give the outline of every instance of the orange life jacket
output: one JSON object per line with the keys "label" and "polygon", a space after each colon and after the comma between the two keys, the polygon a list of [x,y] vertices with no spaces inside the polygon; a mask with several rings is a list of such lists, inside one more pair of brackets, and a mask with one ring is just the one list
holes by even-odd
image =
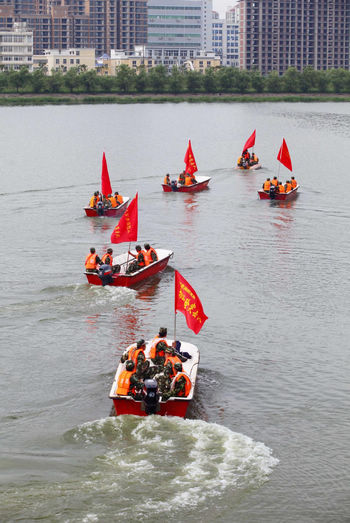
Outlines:
{"label": "orange life jacket", "polygon": [[[144,267],[146,265],[145,260],[146,259],[145,256],[146,252],[143,250],[137,254],[136,259],[140,267]],[[142,253],[143,257],[143,260],[139,258]]]}
{"label": "orange life jacket", "polygon": [[178,183],[184,184],[185,180],[185,175],[182,173],[181,172],[178,178]]}
{"label": "orange life jacket", "polygon": [[167,346],[167,342],[165,338],[161,338],[157,337],[156,338],[150,349],[150,353],[149,357],[152,359],[158,356],[163,357],[165,357],[165,350],[157,350],[157,346],[159,342],[163,341]]}
{"label": "orange life jacket", "polygon": [[265,191],[269,191],[271,186],[271,182],[267,180],[266,180],[263,185],[263,190]]}
{"label": "orange life jacket", "polygon": [[90,200],[89,205],[90,208],[94,208],[96,205],[97,201],[98,201],[96,196],[92,196]]}
{"label": "orange life jacket", "polygon": [[96,269],[97,265],[96,261],[97,255],[96,253],[93,254],[91,253],[87,255],[85,262],[85,268],[88,269]]}
{"label": "orange life jacket", "polygon": [[290,192],[292,189],[292,185],[290,183],[286,183],[285,186],[285,192]]}
{"label": "orange life jacket", "polygon": [[179,394],[179,396],[184,396],[182,397],[188,396],[189,392],[190,393],[192,385],[191,381],[187,374],[183,372],[178,372],[180,373],[177,373],[173,380],[171,384],[171,390],[174,390],[176,382],[179,381],[180,377],[184,377],[186,381],[185,387],[185,391],[181,391]]}
{"label": "orange life jacket", "polygon": [[242,154],[238,159],[237,161],[237,165],[240,166],[242,162],[243,158]]}
{"label": "orange life jacket", "polygon": [[294,179],[292,179],[291,182],[292,188],[295,188],[297,185],[297,181]]}
{"label": "orange life jacket", "polygon": [[170,185],[170,179],[169,181],[167,176],[165,176],[164,179],[163,184]]}
{"label": "orange life jacket", "polygon": [[181,361],[179,357],[175,355],[170,354],[166,354],[166,357],[164,365],[165,367],[170,361],[171,365],[171,370],[170,377],[172,378],[176,375],[176,371],[174,367],[174,364],[177,363],[181,363]]}
{"label": "orange life jacket", "polygon": [[285,193],[285,188],[283,184],[279,184],[278,187],[279,193]]}
{"label": "orange life jacket", "polygon": [[271,184],[275,186],[276,188],[278,184],[278,180],[277,179],[273,179],[272,181],[271,179]]}
{"label": "orange life jacket", "polygon": [[136,368],[137,363],[139,354],[142,352],[145,357],[144,349],[142,348],[137,348],[137,347],[136,343],[135,346],[131,348],[130,349],[128,353],[128,360],[132,360],[134,363]]}
{"label": "orange life jacket", "polygon": [[110,265],[112,265],[113,261],[113,256],[111,254],[107,253],[103,255],[101,259],[101,262],[104,263],[105,263],[106,258],[109,257],[110,259]]}
{"label": "orange life jacket", "polygon": [[132,390],[132,388],[130,384],[130,380],[131,376],[136,371],[131,371],[123,370],[120,375],[118,381],[116,392],[116,394],[123,395],[129,395]]}
{"label": "orange life jacket", "polygon": [[186,175],[185,180],[185,186],[188,186],[193,184],[192,179],[190,175]]}
{"label": "orange life jacket", "polygon": [[113,196],[112,196],[108,198],[111,204],[112,208],[118,207],[117,206],[117,201],[115,197]]}
{"label": "orange life jacket", "polygon": [[151,254],[152,252],[155,253],[156,257],[156,260],[154,261],[158,261],[158,257],[156,252],[151,246],[149,250],[148,248],[148,251],[144,251],[143,254],[144,254],[145,262],[146,266],[154,262],[153,261]]}
{"label": "orange life jacket", "polygon": [[116,200],[119,205],[123,203],[123,198],[122,196],[118,194],[115,198],[116,198]]}

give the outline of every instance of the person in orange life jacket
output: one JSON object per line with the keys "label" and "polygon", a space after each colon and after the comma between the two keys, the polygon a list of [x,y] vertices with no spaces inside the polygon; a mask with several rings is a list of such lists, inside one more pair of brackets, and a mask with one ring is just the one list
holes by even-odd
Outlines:
{"label": "person in orange life jacket", "polygon": [[142,389],[143,383],[137,378],[136,374],[135,365],[132,360],[128,360],[125,364],[125,369],[120,373],[116,390],[116,394],[125,395],[131,395],[135,393],[136,389]]}
{"label": "person in orange life jacket", "polygon": [[99,200],[99,195],[98,191],[95,191],[93,195],[90,200],[89,205],[90,208],[96,208],[97,203]]}
{"label": "person in orange life jacket", "polygon": [[110,202],[111,208],[113,208],[117,207],[117,201],[115,197],[111,194],[108,195],[108,199]]}
{"label": "person in orange life jacket", "polygon": [[185,184],[185,171],[181,172],[178,178],[178,184],[183,185]]}
{"label": "person in orange life jacket", "polygon": [[146,358],[145,356],[145,352],[144,351],[146,347],[145,345],[145,341],[142,339],[137,342],[137,343],[132,345],[129,349],[126,349],[126,350],[121,357],[121,363],[123,363],[128,360],[131,360],[137,365],[144,362]]}
{"label": "person in orange life jacket", "polygon": [[293,190],[297,185],[297,181],[296,181],[294,176],[292,176],[291,179],[291,183]]}
{"label": "person in orange life jacket", "polygon": [[176,371],[174,367],[175,363],[181,363],[182,360],[181,360],[179,356],[172,347],[167,347],[165,350],[165,358],[164,367],[168,368],[170,377],[172,378],[176,375]]}
{"label": "person in orange life jacket", "polygon": [[111,207],[111,203],[109,199],[104,195],[102,197],[102,201],[105,208],[109,208]]}
{"label": "person in orange life jacket", "polygon": [[118,206],[122,204],[123,202],[123,198],[117,191],[114,193],[115,199],[116,197],[117,204]]}
{"label": "person in orange life jacket", "polygon": [[146,266],[147,266],[152,263],[158,261],[158,257],[156,251],[147,243],[145,243],[144,246],[145,251],[144,253],[144,257]]}
{"label": "person in orange life jacket", "polygon": [[171,175],[167,174],[166,175],[163,182],[164,185],[171,185],[170,176]]}
{"label": "person in orange life jacket", "polygon": [[291,191],[292,190],[292,186],[290,180],[287,180],[285,186],[285,192],[287,193]]}
{"label": "person in orange life jacket", "polygon": [[262,187],[265,192],[269,192],[271,185],[270,177],[269,179],[268,177],[264,183],[263,183]]}
{"label": "person in orange life jacket", "polygon": [[277,191],[280,193],[285,193],[285,188],[283,184],[281,183],[283,182],[278,182]]}
{"label": "person in orange life jacket", "polygon": [[176,371],[176,374],[172,381],[169,393],[164,394],[162,399],[165,400],[175,396],[180,397],[187,397],[191,390],[192,385],[191,381],[189,377],[182,369],[182,363],[174,363],[174,367]]}
{"label": "person in orange life jacket", "polygon": [[157,335],[152,339],[150,343],[151,347],[151,351],[153,347],[155,343],[156,343],[159,341],[165,341],[166,345],[168,345],[166,338],[167,336],[167,328],[161,327],[159,329],[158,335]]}
{"label": "person in orange life jacket", "polygon": [[[112,248],[108,248],[105,254],[102,256],[101,261],[102,265],[103,263],[107,263],[111,265],[112,267],[113,263],[113,250]],[[108,257],[109,261],[106,261]]]}
{"label": "person in orange life jacket", "polygon": [[150,358],[152,362],[156,365],[163,367],[165,362],[165,352],[168,347],[167,343],[163,340],[158,340],[160,341],[155,341],[155,342],[152,346],[150,352]]}
{"label": "person in orange life jacket", "polygon": [[246,150],[248,149],[244,150],[242,154],[243,154],[243,157],[245,161],[246,161],[249,166],[250,162],[250,154],[248,150]]}
{"label": "person in orange life jacket", "polygon": [[250,164],[253,165],[257,164],[259,161],[259,159],[253,151],[250,161]]}
{"label": "person in orange life jacket", "polygon": [[87,256],[85,260],[85,268],[86,272],[97,272],[97,266],[102,262],[96,253],[96,252],[95,248],[91,247],[90,252]]}
{"label": "person in orange life jacket", "polygon": [[271,184],[275,186],[276,188],[278,185],[278,181],[277,176],[273,176],[275,177],[271,180]]}
{"label": "person in orange life jacket", "polygon": [[133,270],[131,270],[131,263],[130,266],[130,272],[134,272],[144,267],[145,267],[145,251],[142,251],[141,247],[140,245],[136,245],[135,249],[137,253],[136,255],[129,251],[128,250],[128,254],[135,258],[135,260],[133,263]]}

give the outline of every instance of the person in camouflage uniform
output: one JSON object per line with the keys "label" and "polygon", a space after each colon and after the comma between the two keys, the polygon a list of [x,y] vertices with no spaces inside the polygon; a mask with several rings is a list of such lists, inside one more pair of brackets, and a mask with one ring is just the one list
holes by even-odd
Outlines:
{"label": "person in camouflage uniform", "polygon": [[159,391],[162,396],[170,392],[171,380],[169,369],[165,367],[153,377],[157,380],[158,386]]}
{"label": "person in camouflage uniform", "polygon": [[133,356],[135,352],[141,349],[143,349],[138,352],[137,356],[136,361],[133,362],[137,365],[144,362],[146,358],[145,355],[144,351],[145,347],[145,341],[142,339],[135,344],[130,348],[125,351],[121,357],[121,363],[123,363],[128,360],[130,359],[134,360]]}
{"label": "person in camouflage uniform", "polygon": [[[181,396],[182,397],[186,395],[185,393],[187,382],[187,380],[184,375],[181,375],[177,380],[175,376],[175,382],[173,379],[173,386],[172,384],[169,391],[164,393],[162,397],[162,398],[165,402],[167,400],[171,397]],[[182,364],[180,363],[175,363],[174,367],[177,373],[182,373]]]}
{"label": "person in camouflage uniform", "polygon": [[165,350],[166,350],[168,346],[165,341],[160,341],[157,343],[156,350],[156,354],[154,358],[152,358],[152,362],[156,365],[164,366],[165,360]]}

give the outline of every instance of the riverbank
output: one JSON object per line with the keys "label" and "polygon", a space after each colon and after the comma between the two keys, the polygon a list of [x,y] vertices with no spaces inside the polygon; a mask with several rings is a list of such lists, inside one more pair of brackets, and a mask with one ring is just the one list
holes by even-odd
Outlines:
{"label": "riverbank", "polygon": [[315,94],[274,94],[270,93],[258,94],[181,94],[177,95],[167,94],[137,94],[133,95],[105,94],[55,94],[49,95],[37,94],[0,94],[0,106],[37,105],[66,105],[89,104],[117,104],[170,103],[241,103],[284,102],[350,102],[350,95],[346,94],[329,94],[325,93]]}

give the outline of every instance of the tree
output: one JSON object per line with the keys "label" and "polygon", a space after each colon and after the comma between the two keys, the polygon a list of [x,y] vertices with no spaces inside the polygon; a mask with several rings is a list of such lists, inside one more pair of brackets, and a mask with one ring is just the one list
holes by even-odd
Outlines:
{"label": "tree", "polygon": [[254,89],[257,93],[261,93],[264,91],[265,85],[265,81],[261,74],[258,70],[255,69],[250,72],[250,81],[253,91]]}
{"label": "tree", "polygon": [[162,65],[158,65],[151,69],[148,76],[150,86],[153,92],[160,93],[164,92],[166,90],[168,81],[167,73],[167,69]]}
{"label": "tree", "polygon": [[302,72],[300,75],[300,83],[301,91],[306,93],[307,92],[313,92],[317,91],[318,86],[317,85],[317,73],[311,66],[307,66]]}
{"label": "tree", "polygon": [[346,72],[344,69],[340,68],[338,69],[333,69],[328,71],[328,77],[330,84],[333,88],[333,92],[338,93],[342,92],[344,89],[346,82]]}
{"label": "tree", "polygon": [[208,93],[213,93],[217,92],[217,81],[214,69],[210,67],[208,67],[205,71],[203,82],[205,91]]}
{"label": "tree", "polygon": [[128,66],[124,64],[116,67],[117,76],[116,74],[116,85],[119,92],[125,93],[129,93],[133,91],[135,87],[135,71]]}
{"label": "tree", "polygon": [[169,78],[169,91],[174,94],[183,92],[185,87],[184,75],[179,70],[175,65],[171,70],[171,74]]}
{"label": "tree", "polygon": [[62,71],[56,71],[52,68],[51,74],[47,79],[49,92],[54,93],[59,93],[62,91],[64,84],[64,80],[63,76]]}
{"label": "tree", "polygon": [[75,67],[74,68],[70,68],[66,74],[64,76],[64,85],[69,89],[70,93],[74,93],[73,92],[79,85],[79,68]]}
{"label": "tree", "polygon": [[244,70],[240,70],[237,79],[237,86],[240,93],[243,94],[247,92],[250,86],[250,76],[248,72]]}
{"label": "tree", "polygon": [[136,86],[136,91],[139,93],[143,93],[147,89],[148,81],[148,76],[144,65],[141,65],[138,70],[138,73],[137,73],[135,82]]}
{"label": "tree", "polygon": [[47,90],[48,88],[48,84],[47,79],[44,68],[39,68],[34,71],[31,75],[31,81],[32,89],[34,93],[40,93]]}
{"label": "tree", "polygon": [[300,74],[295,67],[289,67],[285,72],[283,76],[283,82],[284,90],[285,92],[296,93],[300,91]]}
{"label": "tree", "polygon": [[198,92],[202,90],[203,82],[203,76],[200,72],[196,71],[187,71],[185,75],[185,82],[189,93],[194,93]]}
{"label": "tree", "polygon": [[19,71],[11,70],[8,77],[9,81],[9,85],[15,88],[17,93],[18,93],[20,89],[23,89],[25,85],[29,84],[30,74],[27,67],[23,66],[22,66]]}
{"label": "tree", "polygon": [[84,90],[84,92],[90,93],[96,91],[98,85],[98,81],[97,74],[95,70],[89,70],[79,75],[80,84]]}
{"label": "tree", "polygon": [[217,80],[218,78],[218,87],[219,91],[224,92],[233,92],[239,90],[237,89],[239,70],[232,67],[222,67],[218,69]]}
{"label": "tree", "polygon": [[280,78],[277,71],[272,71],[268,76],[266,79],[266,88],[267,92],[274,93],[278,93],[282,91],[283,87],[283,81],[281,77]]}

